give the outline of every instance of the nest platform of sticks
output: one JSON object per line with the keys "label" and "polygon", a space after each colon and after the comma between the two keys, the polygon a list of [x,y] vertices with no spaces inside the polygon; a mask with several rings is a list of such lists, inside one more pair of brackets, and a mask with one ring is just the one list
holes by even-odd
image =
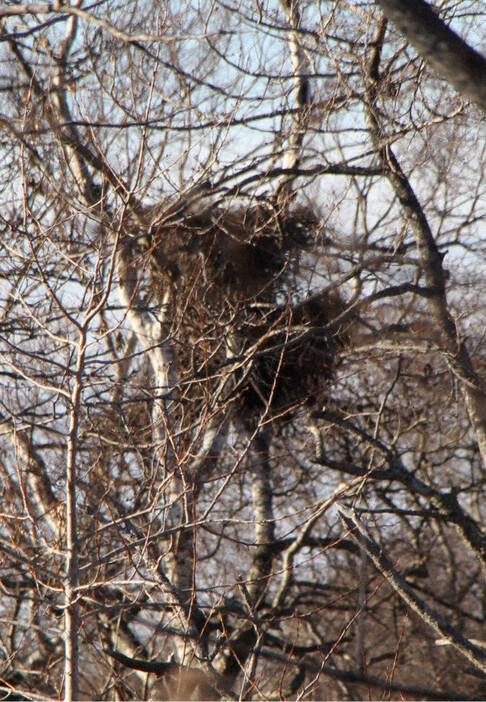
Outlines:
{"label": "nest platform of sticks", "polygon": [[166,299],[169,290],[175,329],[180,343],[183,371],[186,376],[221,379],[220,367],[230,368],[228,358],[247,356],[247,362],[234,364],[232,381],[228,384],[248,409],[260,411],[270,403],[274,412],[285,411],[315,398],[331,375],[335,351],[346,335],[340,330],[330,329],[329,324],[343,310],[343,303],[338,294],[321,294],[299,304],[282,303],[286,298],[290,300],[298,277],[301,258],[312,246],[321,231],[318,219],[308,207],[294,205],[280,210],[269,200],[246,206],[229,206],[203,198],[194,198],[188,203],[182,198],[176,203],[162,204],[143,212],[139,219],[135,238],[145,236],[152,265],[152,283],[160,299]]}

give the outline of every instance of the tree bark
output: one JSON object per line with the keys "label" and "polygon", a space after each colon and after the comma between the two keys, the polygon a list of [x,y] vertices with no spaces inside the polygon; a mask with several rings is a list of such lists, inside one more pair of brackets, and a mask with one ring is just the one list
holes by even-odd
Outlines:
{"label": "tree bark", "polygon": [[471,423],[476,436],[484,467],[486,470],[486,393],[480,379],[473,366],[465,341],[461,337],[447,302],[446,277],[443,265],[443,256],[438,247],[425,213],[411,184],[387,140],[384,128],[376,105],[380,80],[379,66],[386,27],[386,21],[382,19],[377,27],[368,64],[368,78],[366,116],[373,145],[414,235],[427,288],[430,293],[427,300],[437,332],[441,353],[460,384]]}
{"label": "tree bark", "polygon": [[482,109],[486,111],[486,58],[470,46],[443,21],[425,0],[377,0],[386,16],[393,22],[405,37],[433,66],[458,92],[468,98]]}
{"label": "tree bark", "polygon": [[[294,109],[291,127],[284,152],[283,169],[298,169],[302,156],[302,147],[307,126],[312,95],[309,76],[310,70],[310,63],[302,44],[301,37],[298,30],[300,22],[299,0],[280,0],[285,13],[288,29],[288,38],[294,85]],[[277,187],[277,193],[290,195],[292,183],[297,176],[290,174],[286,174],[281,177]]]}
{"label": "tree bark", "polygon": [[354,511],[339,504],[338,511],[344,523],[352,535],[370,558],[378,570],[393,588],[418,615],[439,634],[444,637],[475,665],[479,669],[486,673],[486,653],[463,636],[457,629],[453,627],[438,613],[420,598],[416,594],[397,572],[382,551],[367,529],[362,525]]}

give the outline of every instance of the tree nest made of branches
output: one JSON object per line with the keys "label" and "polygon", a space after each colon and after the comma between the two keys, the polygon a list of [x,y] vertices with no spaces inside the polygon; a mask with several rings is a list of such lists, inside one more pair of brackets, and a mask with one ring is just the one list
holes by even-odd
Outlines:
{"label": "tree nest made of branches", "polygon": [[[317,215],[308,207],[296,205],[279,209],[270,200],[243,207],[228,206],[197,198],[189,202],[167,203],[145,210],[131,229],[133,240],[142,242],[150,256],[152,293],[159,302],[170,299],[174,336],[178,340],[180,369],[194,392],[197,378],[221,380],[222,367],[233,369],[226,391],[239,396],[247,409],[260,411],[271,403],[272,410],[280,412],[315,398],[323,389],[332,371],[336,348],[344,342],[345,331],[328,327],[344,308],[338,293],[317,295],[306,301],[292,304],[292,292],[298,279],[301,256],[308,252],[320,234],[321,227]],[[207,395],[207,386],[200,395]]]}

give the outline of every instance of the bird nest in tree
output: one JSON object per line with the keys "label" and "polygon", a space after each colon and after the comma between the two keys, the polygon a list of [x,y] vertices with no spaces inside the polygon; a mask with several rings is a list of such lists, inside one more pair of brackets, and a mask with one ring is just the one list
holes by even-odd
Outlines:
{"label": "bird nest in tree", "polygon": [[312,240],[317,224],[316,219],[308,208],[295,208],[289,212],[280,212],[266,203],[248,207],[226,208],[216,205],[205,205],[202,200],[186,208],[180,203],[174,213],[170,207],[165,211],[159,207],[144,214],[149,221],[149,238],[152,254],[162,285],[169,285],[181,290],[196,289],[200,299],[217,306],[219,310],[226,305],[233,307],[241,301],[262,300],[271,301],[295,266],[301,252],[307,249]]}
{"label": "bird nest in tree", "polygon": [[[232,378],[225,386],[250,409],[259,411],[271,404],[273,411],[284,411],[317,396],[331,373],[336,345],[342,342],[343,334],[330,332],[328,325],[343,310],[343,303],[337,295],[322,294],[298,305],[282,304],[291,294],[299,273],[299,264],[302,254],[310,249],[319,234],[318,218],[308,208],[295,206],[280,211],[268,201],[247,207],[227,207],[196,200],[185,206],[183,202],[147,210],[139,219],[137,236],[148,234],[148,247],[152,264],[151,285],[161,301],[170,300],[175,336],[180,342],[178,357],[184,377],[205,377],[207,395],[207,382],[220,382],[224,371]],[[192,380],[189,384],[193,389],[198,384]]]}
{"label": "bird nest in tree", "polygon": [[337,294],[322,293],[297,305],[278,308],[264,322],[246,330],[245,339],[254,342],[250,359],[252,367],[248,377],[243,398],[246,407],[258,410],[270,406],[274,413],[288,412],[303,404],[314,404],[326,394],[329,380],[336,362],[336,353],[347,337],[345,329],[332,323],[344,309],[343,302]]}

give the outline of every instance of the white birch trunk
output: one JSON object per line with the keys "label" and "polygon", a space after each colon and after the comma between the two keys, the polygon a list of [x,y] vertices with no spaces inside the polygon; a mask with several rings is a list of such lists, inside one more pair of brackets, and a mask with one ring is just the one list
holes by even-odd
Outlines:
{"label": "white birch trunk", "polygon": [[[304,137],[306,132],[310,106],[312,98],[310,78],[311,65],[302,43],[301,37],[298,31],[300,23],[299,0],[280,0],[285,13],[288,30],[288,39],[293,77],[294,93],[292,123],[284,153],[283,166],[284,170],[296,170],[300,164]],[[284,197],[290,195],[296,175],[289,173],[282,176],[277,187],[277,192],[281,193]]]}

